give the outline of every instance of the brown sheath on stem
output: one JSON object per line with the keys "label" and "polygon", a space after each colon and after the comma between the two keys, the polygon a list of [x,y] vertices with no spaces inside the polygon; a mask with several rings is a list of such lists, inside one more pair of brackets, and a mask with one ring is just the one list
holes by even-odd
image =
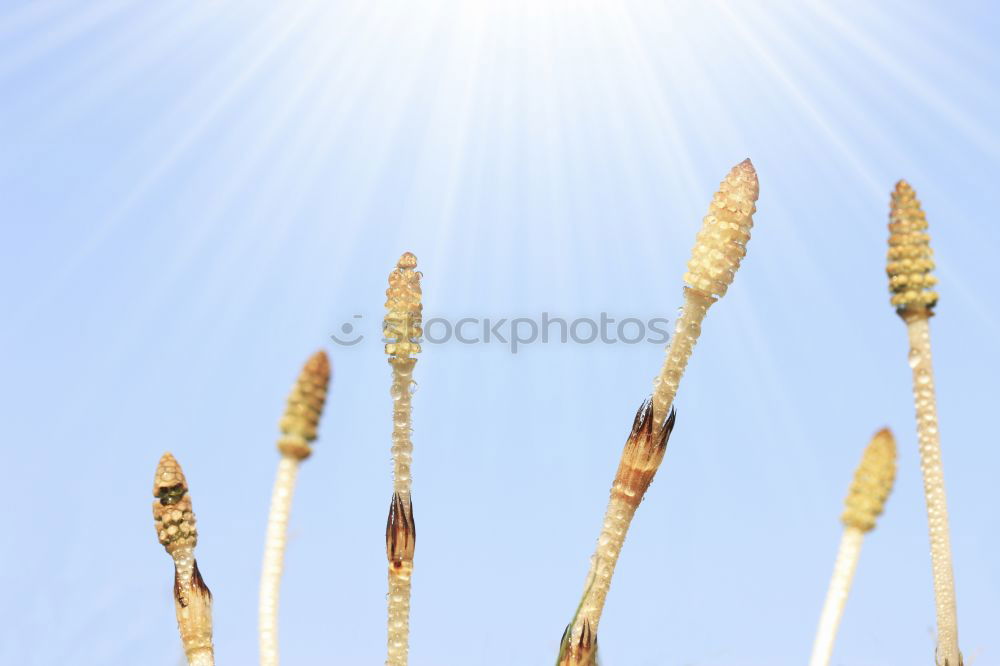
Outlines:
{"label": "brown sheath on stem", "polygon": [[573,624],[567,625],[561,640],[559,658],[556,666],[595,666],[598,648],[596,636],[592,630],[588,619],[584,618],[581,623],[581,627],[577,638],[573,641]]}
{"label": "brown sheath on stem", "polygon": [[588,632],[596,636],[614,570],[634,514],[651,483],[662,460],[676,419],[676,412],[673,408],[660,426],[654,424],[652,400],[645,400],[638,410],[621,457],[620,463],[611,488],[610,498],[596,550],[591,560],[591,568],[587,578],[588,583],[569,637],[570,644],[578,646]]}

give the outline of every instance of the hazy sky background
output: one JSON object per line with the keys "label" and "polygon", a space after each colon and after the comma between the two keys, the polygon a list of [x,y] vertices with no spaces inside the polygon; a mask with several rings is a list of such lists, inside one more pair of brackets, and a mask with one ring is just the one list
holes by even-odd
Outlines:
{"label": "hazy sky background", "polygon": [[[930,220],[942,298],[932,326],[963,648],[968,666],[1000,665],[1000,454],[997,432],[1000,101],[1000,16],[994,3],[646,2],[102,2],[6,2],[0,5],[0,377],[0,415],[5,426],[0,663],[176,666],[182,658],[170,597],[172,569],[151,528],[151,482],[157,458],[171,449],[187,472],[201,533],[197,559],[215,598],[216,653],[221,666],[255,664],[257,587],[279,416],[299,366],[318,347],[329,349],[336,372],[314,456],[303,467],[294,507],[281,612],[281,648],[287,665],[380,664],[385,657],[385,520],[391,489],[389,370],[378,339],[387,272],[405,249],[420,257],[427,317],[668,317],[681,305],[684,264],[711,196],[730,167],[750,155],[759,172],[761,192],[749,253],[728,295],[711,310],[677,399],[679,417],[667,457],[628,537],[600,631],[607,666],[793,666],[806,662],[838,541],[843,498],[868,437],[883,424],[896,430],[900,448],[898,483],[879,527],[867,538],[833,662],[855,666],[930,664],[933,650],[933,594],[903,326],[889,306],[884,265],[889,190],[903,176],[915,186]],[[662,362],[662,345],[634,344],[460,345],[427,345],[416,368],[414,501],[419,529],[413,600],[412,666],[550,664],[581,592],[615,467],[634,413]],[[354,347],[336,346],[329,337],[348,321],[367,337]]]}

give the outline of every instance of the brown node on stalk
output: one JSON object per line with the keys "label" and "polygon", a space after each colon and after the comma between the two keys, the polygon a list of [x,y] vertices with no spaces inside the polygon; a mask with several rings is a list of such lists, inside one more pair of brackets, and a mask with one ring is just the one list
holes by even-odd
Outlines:
{"label": "brown node on stalk", "polygon": [[412,564],[415,551],[416,530],[413,514],[412,499],[407,495],[405,502],[399,493],[393,493],[386,528],[386,549],[389,562],[396,568],[402,567],[404,563]]}
{"label": "brown node on stalk", "polygon": [[589,619],[583,618],[579,635],[575,643],[572,638],[573,622],[567,626],[562,636],[560,648],[560,658],[557,666],[595,666],[598,647],[596,635],[593,633]]}
{"label": "brown node on stalk", "polygon": [[[195,593],[203,595],[210,602],[212,598],[212,594],[201,574],[196,560],[194,560],[192,565],[193,569],[192,578],[192,588]],[[183,607],[189,607],[190,601],[184,592],[184,589],[181,583],[179,574],[175,567],[174,598]]]}
{"label": "brown node on stalk", "polygon": [[654,421],[651,400],[646,400],[642,404],[636,414],[631,431],[625,446],[612,488],[612,496],[619,499],[632,506],[637,507],[653,479],[657,470],[663,459],[669,438],[675,423],[676,409],[672,408],[668,416],[654,433]]}

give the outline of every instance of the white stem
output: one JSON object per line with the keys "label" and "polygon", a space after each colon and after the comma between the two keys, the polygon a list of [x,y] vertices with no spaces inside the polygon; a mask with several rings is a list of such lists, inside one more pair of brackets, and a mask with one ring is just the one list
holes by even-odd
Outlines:
{"label": "white stem", "polygon": [[412,483],[410,467],[412,459],[413,446],[411,437],[412,427],[412,384],[413,370],[416,362],[416,358],[390,358],[392,370],[392,382],[390,391],[393,402],[392,454],[394,463],[394,491],[407,502],[410,495]]}
{"label": "white stem", "polygon": [[212,612],[211,596],[196,573],[196,563],[193,544],[172,549],[171,553],[175,566],[175,608],[180,636],[188,662],[190,666],[212,666],[214,662]]}
{"label": "white stem", "polygon": [[701,326],[709,307],[717,300],[689,287],[684,289],[685,301],[672,338],[666,351],[666,356],[660,373],[654,381],[653,392],[653,413],[654,417],[653,430],[657,431],[668,413],[676,395],[680,382],[701,331]]}
{"label": "white stem", "polygon": [[388,648],[386,666],[406,666],[408,661],[408,643],[412,564],[407,563],[395,570],[391,563],[389,567],[388,624],[388,637],[387,644]]}
{"label": "white stem", "polygon": [[188,660],[189,666],[214,666],[214,656],[212,652],[208,651],[199,651],[188,656]]}
{"label": "white stem", "polygon": [[279,662],[278,635],[278,608],[280,588],[287,538],[287,530],[298,469],[300,460],[292,456],[283,455],[280,459],[272,495],[267,528],[259,597],[259,646],[261,666],[277,666]]}
{"label": "white stem", "polygon": [[[394,464],[394,492],[398,493],[404,503],[409,503],[412,484],[410,468],[413,448],[411,437],[412,427],[412,374],[417,359],[409,357],[401,358],[394,357],[389,359],[392,370],[391,396],[393,400],[393,412],[392,453]],[[412,568],[412,560],[396,570],[390,561],[389,570],[387,661],[386,666],[406,666],[408,661],[409,616]]]}
{"label": "white stem", "polygon": [[609,500],[596,550],[591,560],[591,568],[586,580],[587,584],[572,635],[574,641],[579,640],[585,618],[589,621],[592,632],[596,635],[616,565],[637,507],[629,504],[614,496]]}
{"label": "white stem", "polygon": [[833,573],[822,612],[813,647],[810,666],[827,666],[830,661],[836,636],[850,589],[859,557],[864,534],[861,530],[855,527],[845,527],[836,559]]}
{"label": "white stem", "polygon": [[936,660],[939,666],[958,666],[962,663],[958,643],[957,616],[949,528],[931,355],[929,320],[925,317],[911,317],[907,323],[910,347],[909,362],[912,372],[919,447],[927,508],[937,618],[937,651]]}

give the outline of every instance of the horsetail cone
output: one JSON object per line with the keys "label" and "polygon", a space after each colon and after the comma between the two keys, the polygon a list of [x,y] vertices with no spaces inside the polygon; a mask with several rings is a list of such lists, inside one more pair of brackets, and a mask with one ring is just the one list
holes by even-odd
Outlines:
{"label": "horsetail cone", "polygon": [[170,453],[165,453],[159,461],[154,478],[153,494],[156,499],[153,504],[154,524],[158,539],[173,560],[175,571],[173,591],[178,628],[188,663],[193,666],[211,666],[214,662],[212,618],[212,596],[200,573],[194,554],[197,538],[196,521],[188,491],[187,483],[181,467]]}
{"label": "horsetail cone", "polygon": [[896,185],[891,197],[889,246],[886,271],[889,278],[889,288],[892,293],[891,303],[904,318],[911,316],[931,316],[939,295],[932,289],[937,283],[936,277],[931,275],[934,265],[927,220],[913,189],[905,180],[900,180]]}
{"label": "horsetail cone", "polygon": [[194,548],[197,544],[197,536],[196,521],[188,491],[186,479],[180,466],[170,452],[163,454],[157,466],[154,481],[153,494],[156,499],[153,504],[154,525],[159,541],[169,555],[182,548]]}
{"label": "horsetail cone", "polygon": [[310,443],[316,439],[319,420],[325,403],[330,377],[330,363],[325,351],[319,350],[307,360],[287,400],[286,410],[279,423],[282,436],[278,442],[278,448],[281,453],[302,460],[308,457],[311,453]]}
{"label": "horsetail cone", "polygon": [[415,270],[418,261],[413,253],[407,252],[400,257],[395,268],[389,276],[389,286],[386,292],[387,299],[385,305],[387,312],[384,319],[383,332],[386,340],[385,351],[390,357],[390,363],[408,358],[422,350],[418,341],[422,334],[422,308],[420,279],[422,274]]}
{"label": "horsetail cone", "polygon": [[412,405],[411,396],[413,380],[413,370],[417,360],[415,355],[421,351],[419,340],[422,334],[422,310],[421,273],[416,271],[417,259],[412,253],[406,252],[399,259],[395,268],[389,275],[383,333],[386,341],[385,350],[392,369],[392,380],[390,391],[393,401],[392,455],[394,462],[394,491],[402,497],[404,502],[409,501],[411,483],[410,468],[412,457]]}
{"label": "horsetail cone", "polygon": [[709,307],[726,293],[745,255],[759,191],[757,174],[750,160],[746,159],[732,168],[714,196],[697,237],[684,277],[684,304],[677,322],[660,372],[654,381],[653,394],[654,427],[658,427],[667,416],[672,405],[682,377],[701,331],[701,326]]}
{"label": "horsetail cone", "polygon": [[700,292],[714,301],[725,295],[745,254],[753,222],[752,218],[759,193],[759,186],[756,172],[750,160],[746,159],[732,168],[721,184],[711,203],[696,240],[684,279],[689,288]]}
{"label": "horsetail cone", "polygon": [[858,467],[845,502],[845,510],[841,519],[845,527],[853,527],[865,532],[873,530],[877,517],[882,513],[886,501],[893,487],[896,473],[896,446],[894,438],[890,430],[886,428],[876,433],[865,450],[861,462]]}

